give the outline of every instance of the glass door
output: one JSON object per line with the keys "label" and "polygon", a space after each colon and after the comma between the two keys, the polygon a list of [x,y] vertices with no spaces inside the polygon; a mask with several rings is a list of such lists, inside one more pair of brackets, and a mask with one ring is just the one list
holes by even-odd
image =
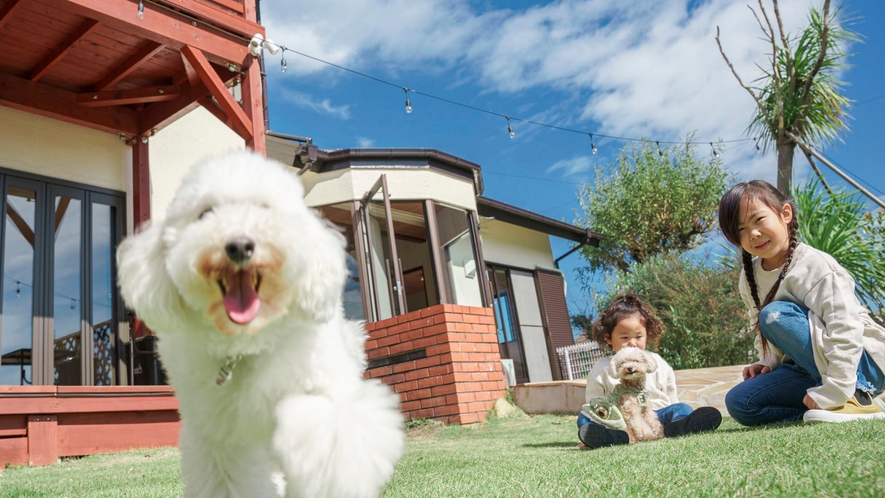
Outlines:
{"label": "glass door", "polygon": [[382,175],[362,200],[361,207],[364,228],[367,241],[367,265],[372,273],[371,284],[375,320],[381,320],[404,313],[406,309],[405,305],[401,264],[398,257],[389,197],[386,179],[386,175]]}
{"label": "glass door", "polygon": [[53,354],[53,384],[58,385],[82,385],[84,378],[83,351],[89,349],[91,342],[83,332],[86,324],[83,318],[83,286],[82,253],[84,224],[83,209],[84,191],[55,185],[51,187],[52,193],[52,249],[50,253],[52,273],[52,294],[50,300],[53,314],[45,317],[46,327],[54,332],[51,337]]}
{"label": "glass door", "polygon": [[4,184],[3,207],[5,221],[2,228],[3,242],[2,260],[3,282],[2,305],[0,327],[0,348],[2,352],[2,366],[0,370],[0,385],[30,385],[34,383],[34,365],[41,365],[42,361],[33,355],[35,341],[40,342],[38,338],[41,323],[37,322],[35,310],[37,296],[34,291],[38,275],[35,256],[38,245],[43,243],[38,237],[37,223],[38,217],[38,201],[43,199],[39,183],[16,178],[6,178]]}

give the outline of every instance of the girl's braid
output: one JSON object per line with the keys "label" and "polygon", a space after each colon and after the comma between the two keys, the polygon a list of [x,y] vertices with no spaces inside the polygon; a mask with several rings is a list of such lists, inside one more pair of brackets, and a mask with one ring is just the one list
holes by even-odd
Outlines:
{"label": "girl's braid", "polygon": [[[783,268],[776,281],[769,292],[766,296],[765,300],[758,309],[761,313],[762,309],[773,301],[781,283],[785,277],[790,267],[795,250],[798,244],[798,239],[796,235],[798,228],[798,221],[795,215],[788,225],[788,231],[790,240],[787,253],[784,261]],[[768,350],[768,342],[764,336],[762,336],[757,318],[756,329],[760,334],[763,351],[766,354]],[[752,288],[754,292],[754,299],[758,299],[755,294],[755,286]]]}

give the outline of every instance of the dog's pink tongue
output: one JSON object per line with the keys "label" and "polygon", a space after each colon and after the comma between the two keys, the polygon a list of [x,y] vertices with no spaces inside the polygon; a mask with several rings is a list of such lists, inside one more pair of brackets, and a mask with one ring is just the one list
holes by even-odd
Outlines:
{"label": "dog's pink tongue", "polygon": [[226,294],[223,299],[224,305],[229,317],[233,322],[240,324],[245,324],[250,322],[257,316],[260,306],[260,300],[253,286],[253,274],[251,270],[240,270],[236,271],[231,271],[228,275],[228,289]]}

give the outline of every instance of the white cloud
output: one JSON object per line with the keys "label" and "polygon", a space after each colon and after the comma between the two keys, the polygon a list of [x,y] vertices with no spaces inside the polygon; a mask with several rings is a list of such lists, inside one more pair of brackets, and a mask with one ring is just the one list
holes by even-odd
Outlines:
{"label": "white cloud", "polygon": [[[478,91],[511,94],[535,90],[560,91],[571,106],[534,112],[521,118],[563,126],[595,127],[598,134],[632,137],[649,136],[670,141],[696,130],[698,140],[734,139],[743,137],[755,105],[749,94],[738,84],[719,52],[715,39],[717,25],[725,51],[746,84],[761,74],[755,64],[766,64],[770,46],[760,39],[760,29],[745,0],[672,0],[633,2],[614,0],[562,0],[523,9],[497,9],[463,0],[333,0],[303,3],[296,10],[285,0],[264,0],[261,14],[270,37],[284,45],[337,64],[393,79],[405,68],[417,68],[429,74],[446,72],[459,85],[478,85]],[[774,175],[774,154],[758,155],[750,144],[732,147],[725,159],[730,168],[744,176]],[[780,8],[787,30],[795,33],[806,21],[809,2],[782,2]],[[288,62],[291,73],[318,72],[329,67],[304,59]],[[299,104],[346,118],[347,108],[308,100]],[[519,137],[526,137],[535,127],[515,122]],[[326,70],[323,74],[333,81],[343,72]]]}
{"label": "white cloud", "polygon": [[369,148],[374,147],[375,141],[372,139],[365,137],[360,137],[357,137],[357,143],[359,148]]}
{"label": "white cloud", "polygon": [[293,91],[284,88],[280,92],[285,100],[299,107],[309,109],[320,114],[325,114],[345,120],[349,119],[350,115],[350,105],[342,105],[336,106],[332,105],[330,99],[317,99],[310,95],[301,92]]}
{"label": "white cloud", "polygon": [[587,156],[579,156],[559,161],[551,166],[545,171],[546,175],[556,171],[563,170],[562,177],[567,177],[581,174],[590,171],[592,168],[591,158]]}

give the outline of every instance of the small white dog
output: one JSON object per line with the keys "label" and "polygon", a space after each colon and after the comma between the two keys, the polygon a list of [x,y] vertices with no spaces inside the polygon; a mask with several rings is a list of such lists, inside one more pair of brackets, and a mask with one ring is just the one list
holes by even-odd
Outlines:
{"label": "small white dog", "polygon": [[664,437],[664,429],[654,410],[648,406],[647,392],[645,387],[647,374],[653,373],[657,367],[654,358],[641,349],[633,347],[623,347],[612,359],[609,366],[612,376],[620,378],[620,383],[614,393],[625,424],[630,444],[643,440],[658,439]]}
{"label": "small white dog", "polygon": [[359,323],[345,320],[341,300],[346,273],[343,237],[303,203],[303,190],[298,178],[279,164],[252,153],[241,152],[206,161],[186,175],[163,221],[125,240],[118,250],[119,282],[124,300],[159,337],[159,353],[180,403],[182,467],[186,497],[237,498],[274,496],[339,497],[378,496],[405,447],[397,396],[380,382],[363,380],[365,334]]}

